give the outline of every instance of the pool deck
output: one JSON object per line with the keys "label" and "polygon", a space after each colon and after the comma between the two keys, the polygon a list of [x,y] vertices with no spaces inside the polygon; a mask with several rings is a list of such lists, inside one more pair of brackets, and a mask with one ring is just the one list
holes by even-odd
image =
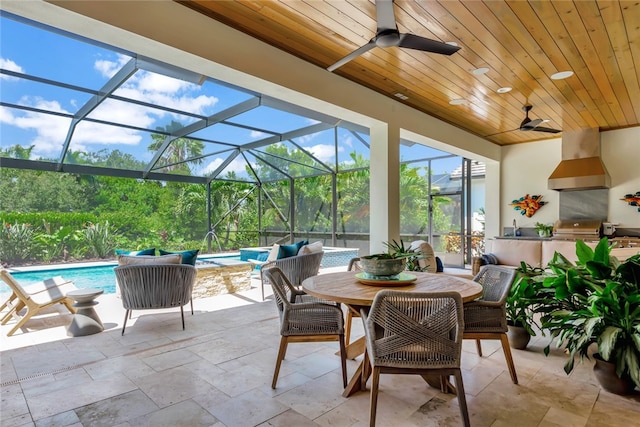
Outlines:
{"label": "pool deck", "polygon": [[[0,329],[1,426],[148,426],[161,427],[188,426],[236,427],[267,426],[316,426],[351,427],[368,425],[369,393],[364,391],[344,399],[336,343],[315,343],[291,344],[283,363],[276,390],[270,387],[280,338],[278,315],[268,286],[266,301],[262,301],[258,279],[254,278],[249,291],[194,300],[195,315],[185,312],[186,330],[182,330],[178,309],[134,312],[123,337],[120,332],[125,310],[114,294],[100,296],[96,308],[105,326],[104,332],[82,337],[67,338],[65,327],[72,318],[56,308],[27,322],[28,330],[5,337],[13,321]],[[636,424],[640,416],[640,393],[624,397],[605,392],[596,384],[591,363],[578,364],[569,377],[561,369],[567,358],[562,350],[553,348],[548,358],[541,351],[550,338],[538,334],[524,351],[512,351],[521,384],[512,385],[499,342],[483,341],[483,357],[478,357],[473,340],[465,340],[463,347],[463,378],[472,425],[477,427],[528,426],[625,427]],[[382,375],[378,408],[378,426],[461,426],[457,398],[429,386],[417,375]],[[362,337],[362,322],[353,322],[352,338]],[[360,362],[347,360],[348,375],[352,375]]]}

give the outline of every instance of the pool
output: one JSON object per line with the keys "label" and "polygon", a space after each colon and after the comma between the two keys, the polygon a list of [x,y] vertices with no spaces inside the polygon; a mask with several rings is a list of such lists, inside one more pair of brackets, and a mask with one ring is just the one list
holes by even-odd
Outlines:
{"label": "pool", "polygon": [[[73,282],[77,288],[93,288],[102,289],[105,294],[111,294],[116,292],[116,281],[113,269],[117,264],[113,264],[94,266],[80,266],[69,268],[45,268],[36,270],[22,271],[11,271],[11,275],[21,284],[25,286],[56,276],[60,276]],[[198,257],[197,265],[225,266],[242,262],[239,255],[230,255],[220,256],[206,255],[202,257]],[[11,292],[10,288],[4,282],[0,281],[0,294]]]}
{"label": "pool", "polygon": [[[114,265],[55,269],[48,269],[32,271],[14,272],[12,270],[11,274],[21,285],[26,286],[56,276],[61,276],[66,279],[73,281],[77,288],[94,288],[101,289],[106,293],[115,293],[116,280],[115,280]],[[0,293],[10,292],[10,288],[4,282],[0,282]]]}

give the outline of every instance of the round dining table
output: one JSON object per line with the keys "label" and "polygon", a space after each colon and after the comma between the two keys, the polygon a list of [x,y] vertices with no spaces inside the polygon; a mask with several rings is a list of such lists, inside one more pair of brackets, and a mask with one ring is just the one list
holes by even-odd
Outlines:
{"label": "round dining table", "polygon": [[[420,292],[456,292],[461,295],[463,303],[472,301],[482,296],[482,285],[472,280],[442,273],[410,272],[403,273],[400,280],[377,281],[368,279],[358,272],[348,271],[322,274],[305,279],[302,284],[302,289],[308,294],[321,299],[342,303],[358,317],[360,310],[371,306],[376,294],[383,289],[392,289],[397,291]],[[347,358],[353,359],[359,355],[364,354],[364,358],[343,393],[343,397],[348,397],[358,391],[366,389],[366,383],[370,375],[371,371],[365,350],[365,338],[361,337],[351,343],[347,343]]]}

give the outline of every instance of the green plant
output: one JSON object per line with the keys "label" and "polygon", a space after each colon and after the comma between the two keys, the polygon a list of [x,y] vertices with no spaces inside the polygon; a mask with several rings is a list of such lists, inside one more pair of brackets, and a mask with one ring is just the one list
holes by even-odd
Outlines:
{"label": "green plant", "polygon": [[536,232],[540,233],[538,234],[543,234],[547,236],[551,234],[553,230],[553,225],[549,225],[538,222],[536,222],[534,226]]}
{"label": "green plant", "polygon": [[381,259],[385,259],[384,256],[388,259],[406,259],[405,270],[410,271],[426,271],[429,266],[422,268],[419,265],[418,260],[422,259],[422,254],[418,251],[405,246],[404,242],[401,240],[397,242],[393,240],[390,242],[384,242],[384,244],[387,248],[387,253],[374,255]]}
{"label": "green plant", "polygon": [[33,227],[29,224],[22,223],[22,224],[17,223],[13,224],[5,223],[0,229],[0,260],[9,263],[18,263],[23,262],[28,259],[34,251],[35,246],[34,237],[36,233]]}
{"label": "green plant", "polygon": [[[560,254],[556,254],[547,267],[551,271],[546,273],[543,284],[553,298],[545,298],[541,321],[543,327],[548,329],[557,341],[558,346],[565,346],[570,356],[564,368],[566,373],[573,371],[575,356],[589,357],[588,350],[593,343],[597,343],[598,351],[603,359],[616,364],[616,372],[618,376],[628,375],[636,385],[640,387],[640,255],[633,256],[622,263],[616,258],[610,255],[610,248],[606,236],[598,244],[594,250],[578,239],[576,243],[577,264],[573,264]],[[549,354],[549,345],[545,349],[545,354]]]}
{"label": "green plant", "polygon": [[106,258],[112,256],[115,246],[115,241],[114,232],[110,229],[108,220],[104,225],[98,224],[88,224],[83,231],[83,234],[87,245],[95,255],[101,258]]}
{"label": "green plant", "polygon": [[532,267],[524,262],[517,268],[517,274],[516,278],[505,301],[508,323],[514,326],[521,326],[532,336],[536,335],[533,326],[540,327],[535,320],[534,316],[536,309],[542,302],[540,291],[543,286],[543,275],[544,269],[537,267]]}

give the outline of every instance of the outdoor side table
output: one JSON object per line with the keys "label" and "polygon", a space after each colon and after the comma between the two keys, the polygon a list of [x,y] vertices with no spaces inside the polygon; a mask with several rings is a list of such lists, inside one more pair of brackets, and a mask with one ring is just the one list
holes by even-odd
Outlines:
{"label": "outdoor side table", "polygon": [[70,325],[67,328],[67,335],[73,337],[89,335],[103,331],[104,327],[97,313],[93,307],[99,303],[94,299],[104,292],[100,289],[89,288],[87,289],[80,289],[68,292],[67,296],[74,299],[76,301],[73,305],[77,310]]}

